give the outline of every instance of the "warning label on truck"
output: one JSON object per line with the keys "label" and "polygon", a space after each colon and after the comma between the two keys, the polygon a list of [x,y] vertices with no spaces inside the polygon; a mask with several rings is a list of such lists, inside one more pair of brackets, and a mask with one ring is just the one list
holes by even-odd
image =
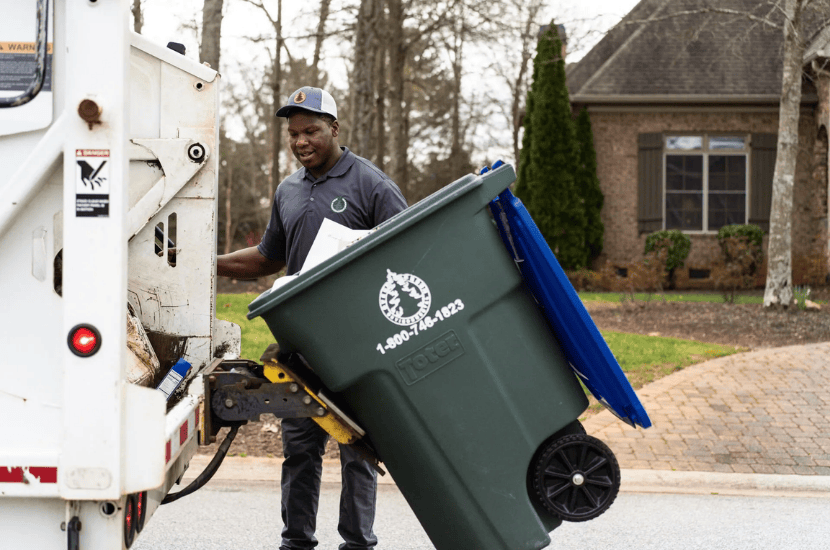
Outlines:
{"label": "warning label on truck", "polygon": [[103,149],[76,149],[76,217],[109,217],[110,190],[110,151]]}
{"label": "warning label on truck", "polygon": [[[22,92],[27,90],[33,82],[36,66],[36,42],[0,42],[0,92]],[[47,49],[46,72],[42,91],[51,91],[52,69],[52,43],[48,43]]]}

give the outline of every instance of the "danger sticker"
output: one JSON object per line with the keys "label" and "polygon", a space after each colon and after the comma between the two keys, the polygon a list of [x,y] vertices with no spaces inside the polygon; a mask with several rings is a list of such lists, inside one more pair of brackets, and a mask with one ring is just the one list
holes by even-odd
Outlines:
{"label": "danger sticker", "polygon": [[110,190],[110,151],[102,149],[76,149],[76,217],[109,217]]}

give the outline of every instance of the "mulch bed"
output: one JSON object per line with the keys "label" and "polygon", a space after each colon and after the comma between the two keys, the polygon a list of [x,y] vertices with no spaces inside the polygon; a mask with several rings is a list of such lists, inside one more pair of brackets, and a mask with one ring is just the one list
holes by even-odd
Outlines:
{"label": "mulch bed", "polygon": [[589,310],[599,329],[641,334],[659,333],[660,336],[671,337],[756,349],[830,341],[830,307],[825,306],[823,311],[803,311],[795,307],[780,309],[765,308],[760,304],[662,302],[658,298],[649,302],[627,303],[615,307],[589,306]]}
{"label": "mulch bed", "polygon": [[[616,304],[606,303],[592,303],[587,307],[599,329],[648,335],[656,335],[757,349],[830,341],[830,305],[818,312],[802,311],[795,307],[784,310],[765,309],[761,304],[742,304],[667,302],[655,298],[648,302]],[[282,451],[278,420],[271,415],[263,415],[261,422],[251,422],[241,427],[229,451],[230,456],[282,457]],[[336,443],[330,439],[326,459],[339,457]],[[200,454],[215,454],[218,443],[198,449]],[[224,429],[217,438],[220,443],[224,437]]]}

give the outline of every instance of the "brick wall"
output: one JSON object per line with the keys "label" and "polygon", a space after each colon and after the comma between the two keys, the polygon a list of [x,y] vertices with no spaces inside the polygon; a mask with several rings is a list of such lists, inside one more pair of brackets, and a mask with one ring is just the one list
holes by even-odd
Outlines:
{"label": "brick wall", "polygon": [[[602,215],[605,231],[604,251],[593,267],[598,268],[608,262],[623,267],[641,259],[646,235],[637,235],[638,134],[654,132],[701,133],[727,132],[746,133],[777,133],[778,115],[773,112],[748,113],[728,112],[699,113],[643,112],[591,112],[591,118],[597,155],[598,175],[605,200]],[[800,150],[794,193],[793,254],[794,276],[803,264],[815,263],[818,256],[827,264],[827,207],[826,158],[822,161],[816,147],[816,121],[812,112],[803,115],[800,127]],[[713,259],[720,253],[715,234],[691,235],[692,248],[684,270],[676,275],[679,287],[710,288],[712,280],[688,279],[688,269],[710,269]],[[816,167],[818,162],[824,163],[824,185],[817,176]],[[794,284],[804,284],[796,278]],[[759,284],[763,284],[763,278],[759,276]]]}

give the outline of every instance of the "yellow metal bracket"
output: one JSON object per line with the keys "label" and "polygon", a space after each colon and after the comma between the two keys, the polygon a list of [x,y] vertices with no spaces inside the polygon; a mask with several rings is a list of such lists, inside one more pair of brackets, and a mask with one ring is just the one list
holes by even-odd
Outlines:
{"label": "yellow metal bracket", "polygon": [[353,444],[364,435],[361,430],[354,422],[350,420],[327,399],[319,395],[306,385],[284,365],[274,359],[264,363],[264,376],[273,383],[297,384],[297,392],[301,386],[319,405],[318,415],[310,417],[339,443],[344,444]]}

